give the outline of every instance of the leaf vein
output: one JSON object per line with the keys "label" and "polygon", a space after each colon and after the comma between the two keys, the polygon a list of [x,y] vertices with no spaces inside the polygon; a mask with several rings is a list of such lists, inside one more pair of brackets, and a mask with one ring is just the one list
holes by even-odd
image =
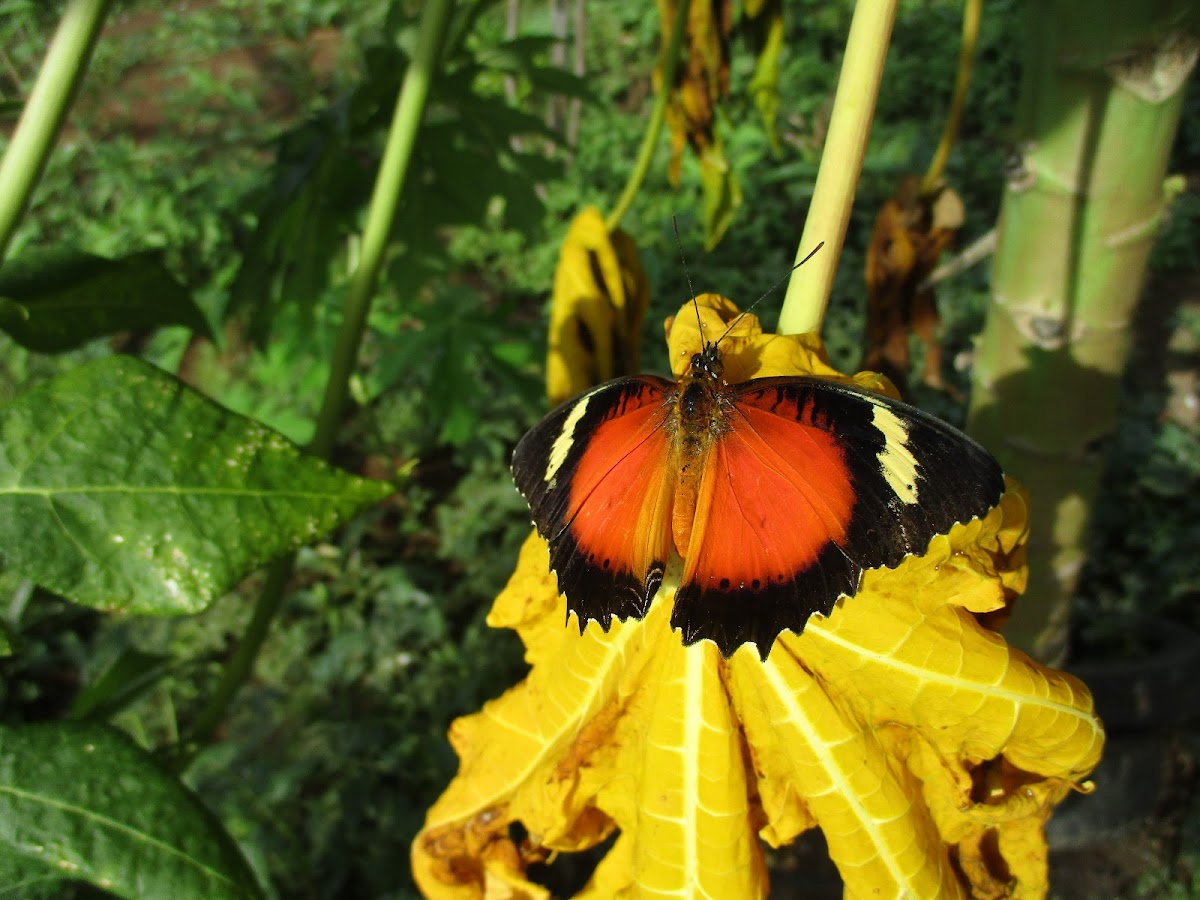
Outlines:
{"label": "leaf vein", "polygon": [[223,874],[175,847],[162,841],[143,831],[136,829],[116,820],[72,804],[10,786],[0,785],[0,793],[7,793],[14,797],[61,810],[97,824],[125,834],[165,853],[178,858],[214,880],[241,890],[238,884]]}

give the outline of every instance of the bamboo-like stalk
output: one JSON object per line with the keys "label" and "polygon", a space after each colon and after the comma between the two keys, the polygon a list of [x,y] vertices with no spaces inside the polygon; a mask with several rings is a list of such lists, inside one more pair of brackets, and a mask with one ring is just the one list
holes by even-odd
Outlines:
{"label": "bamboo-like stalk", "polygon": [[1198,7],[1196,2],[1094,4],[1085,0],[1055,0],[1026,6],[1026,61],[1018,115],[1023,161],[1005,188],[994,267],[992,299],[976,357],[969,430],[997,454],[1006,470],[1028,486],[1032,498],[1029,586],[1007,629],[1007,638],[1045,662],[1060,663],[1066,655],[1070,599],[1085,553],[1086,530],[1100,481],[1106,442],[1114,427],[1118,385],[1128,350],[1130,324],[1151,246],[1164,210],[1163,178],[1181,107],[1184,81],[1195,60]]}
{"label": "bamboo-like stalk", "polygon": [[798,264],[822,241],[827,248],[790,279],[781,310],[778,329],[781,335],[819,331],[826,311],[864,157],[896,9],[896,0],[858,0],[851,24],[828,132],[813,196],[795,259]]}

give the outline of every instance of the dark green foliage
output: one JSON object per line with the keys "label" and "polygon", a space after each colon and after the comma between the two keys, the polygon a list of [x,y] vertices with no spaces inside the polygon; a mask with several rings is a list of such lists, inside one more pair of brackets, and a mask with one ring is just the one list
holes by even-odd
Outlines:
{"label": "dark green foliage", "polygon": [[520,316],[518,304],[508,299],[490,304],[478,291],[459,285],[450,285],[405,307],[406,314],[399,315],[373,345],[376,356],[364,389],[383,408],[394,405],[399,397],[423,396],[419,422],[414,422],[392,441],[415,441],[420,446],[446,444],[480,453],[490,445],[494,456],[504,455],[498,449],[520,437],[520,419],[541,400],[542,384],[530,374],[540,361],[539,344],[517,335],[512,325]]}
{"label": "dark green foliage", "polygon": [[[444,229],[482,222],[494,197],[503,201],[502,221],[507,228],[526,232],[540,225],[544,209],[533,185],[559,173],[559,167],[545,156],[516,150],[522,138],[546,142],[560,139],[538,117],[510,105],[485,85],[499,83],[501,74],[520,75],[532,90],[586,96],[584,80],[539,62],[551,41],[531,36],[479,46],[467,41],[473,20],[488,4],[468,4],[451,27],[443,57],[443,69],[432,85],[429,107],[401,202],[394,234],[404,264],[393,284],[403,298],[414,297],[434,274],[444,274],[448,269],[443,247]],[[402,39],[398,44],[374,44],[364,52],[364,77],[339,99],[282,138],[273,181],[249,206],[256,211],[257,227],[248,239],[242,263],[231,290],[230,314],[248,318],[250,339],[264,344],[282,303],[310,313],[330,284],[331,270],[348,235],[357,231],[359,217],[372,185],[381,138],[386,131],[408,60]],[[390,25],[402,31],[408,27],[395,6]]]}
{"label": "dark green foliage", "polygon": [[[1139,654],[1151,649],[1142,644],[1143,624],[1165,619],[1200,629],[1197,601],[1200,597],[1200,557],[1189,549],[1200,546],[1200,429],[1183,393],[1172,397],[1167,373],[1179,370],[1178,354],[1162,354],[1155,331],[1143,326],[1122,391],[1120,424],[1110,446],[1104,491],[1097,506],[1091,551],[1080,581],[1074,613],[1084,655]],[[1176,345],[1190,348],[1193,361],[1200,344],[1200,316],[1194,308],[1182,307],[1166,323]],[[1146,305],[1157,306],[1156,298],[1147,297]]]}
{"label": "dark green foliage", "polygon": [[117,331],[141,331],[182,324],[203,336],[212,337],[208,323],[187,290],[166,269],[157,252],[141,253],[115,260],[71,251],[23,255],[0,267],[0,328],[24,347],[41,352],[56,352],[75,348],[95,338],[107,336]]}
{"label": "dark green foliage", "polygon": [[68,713],[70,718],[105,721],[116,716],[154,686],[171,668],[174,657],[168,654],[143,652],[133,645],[124,648],[114,662],[75,695]]}

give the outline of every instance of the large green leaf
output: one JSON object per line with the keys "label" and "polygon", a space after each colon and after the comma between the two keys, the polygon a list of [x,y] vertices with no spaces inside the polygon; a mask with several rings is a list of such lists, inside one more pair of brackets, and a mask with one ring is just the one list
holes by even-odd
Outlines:
{"label": "large green leaf", "polygon": [[144,330],[179,324],[211,337],[209,325],[187,290],[165,269],[158,252],[142,252],[115,261],[69,249],[22,256],[0,267],[0,327],[26,348],[43,353],[69,350],[93,339],[128,330]]}
{"label": "large green leaf", "polygon": [[235,844],[212,814],[176,778],[166,773],[125,735],[105,726],[58,723],[0,727],[0,896],[24,897],[53,881],[84,880],[124,898],[249,898],[262,896],[259,886]]}
{"label": "large green leaf", "polygon": [[0,412],[0,563],[73,601],[100,608],[164,614],[192,613],[200,610],[265,561],[319,537],[361,509],[381,500],[391,487],[351,476],[311,457],[257,422],[235,415],[156,368],[129,356],[99,359],[25,394]]}

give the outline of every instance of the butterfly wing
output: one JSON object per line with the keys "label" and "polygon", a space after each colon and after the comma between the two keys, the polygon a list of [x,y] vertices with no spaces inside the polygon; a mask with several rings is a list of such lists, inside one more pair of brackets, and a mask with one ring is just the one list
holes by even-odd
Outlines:
{"label": "butterfly wing", "polygon": [[682,630],[685,644],[712,638],[727,657],[744,642],[755,643],[764,659],[781,630],[801,631],[813,612],[828,616],[840,595],[854,596],[863,569],[897,565],[909,553],[924,553],[932,536],[985,513],[998,502],[1004,488],[1000,466],[978,443],[932,415],[877,394],[817,379],[772,377],[735,386],[728,430],[713,444],[698,494],[695,520],[671,623]]}
{"label": "butterfly wing", "polygon": [[520,440],[514,452],[512,468],[516,484],[529,503],[538,533],[550,543],[551,564],[569,609],[579,616],[581,632],[590,618],[599,621],[607,631],[613,616],[642,618],[659,587],[671,548],[670,517],[675,477],[670,465],[671,447],[670,431],[663,427],[667,413],[666,401],[675,384],[649,375],[613,380],[559,406]]}

